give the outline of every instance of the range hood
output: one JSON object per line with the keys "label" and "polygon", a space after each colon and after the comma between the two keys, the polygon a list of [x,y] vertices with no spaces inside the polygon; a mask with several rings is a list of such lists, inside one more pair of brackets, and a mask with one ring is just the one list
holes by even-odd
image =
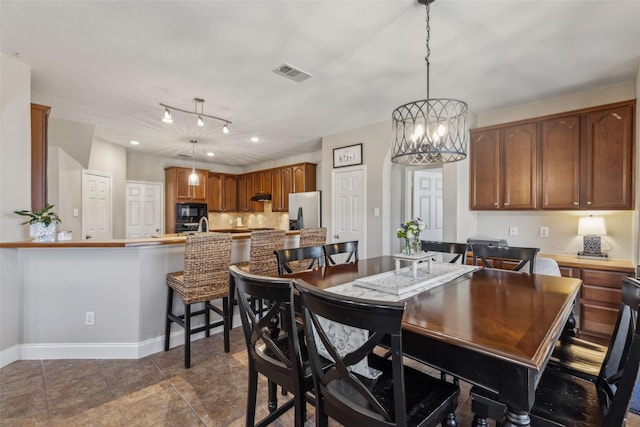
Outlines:
{"label": "range hood", "polygon": [[257,194],[251,197],[251,200],[254,201],[271,201],[272,199],[272,195],[270,194],[265,194]]}

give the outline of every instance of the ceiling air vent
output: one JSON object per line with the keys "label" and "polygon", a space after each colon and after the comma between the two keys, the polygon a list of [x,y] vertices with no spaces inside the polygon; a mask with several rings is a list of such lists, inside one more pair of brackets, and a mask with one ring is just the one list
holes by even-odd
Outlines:
{"label": "ceiling air vent", "polygon": [[301,82],[311,77],[311,75],[289,64],[286,63],[274,69],[273,72],[280,75],[295,81],[297,82]]}

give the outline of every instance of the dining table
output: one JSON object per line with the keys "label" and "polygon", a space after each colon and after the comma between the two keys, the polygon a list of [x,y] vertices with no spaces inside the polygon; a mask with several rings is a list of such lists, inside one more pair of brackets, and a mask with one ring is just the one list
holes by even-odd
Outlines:
{"label": "dining table", "polygon": [[[427,290],[408,293],[406,298],[399,298],[406,303],[402,324],[403,332],[402,344],[404,355],[494,393],[498,400],[506,406],[504,426],[530,426],[529,412],[535,400],[535,390],[555,345],[572,310],[573,304],[581,285],[581,279],[527,273],[488,268],[479,268],[465,273]],[[350,284],[358,280],[396,270],[396,261],[393,256],[379,256],[350,263],[324,267],[286,275],[323,289],[329,289]]]}

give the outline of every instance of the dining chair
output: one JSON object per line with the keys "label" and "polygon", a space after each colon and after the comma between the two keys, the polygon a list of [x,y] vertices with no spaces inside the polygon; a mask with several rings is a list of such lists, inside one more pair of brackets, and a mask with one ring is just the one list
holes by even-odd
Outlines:
{"label": "dining chair", "polygon": [[466,264],[466,257],[468,246],[466,243],[459,243],[435,241],[429,241],[421,240],[421,247],[422,251],[429,252],[429,251],[434,252],[449,254],[454,254],[453,258],[449,260],[449,263],[455,263],[461,259],[461,264]]}
{"label": "dining chair", "polygon": [[338,263],[334,257],[336,255],[342,254],[346,257],[342,263],[357,262],[359,258],[358,253],[358,241],[346,241],[348,242],[343,242],[328,244],[324,245],[325,266],[335,265]]}
{"label": "dining chair", "polygon": [[[306,416],[306,401],[315,402],[315,397],[306,394],[313,390],[313,380],[309,369],[301,331],[297,326],[293,305],[293,288],[291,279],[265,277],[248,273],[233,265],[229,269],[238,293],[238,305],[248,356],[248,382],[246,420],[246,426],[254,426],[257,397],[258,373],[268,378],[269,390],[269,415],[255,425],[265,427],[293,407],[295,412],[295,426],[303,427]],[[280,385],[293,394],[293,398],[278,408],[276,385]],[[269,300],[269,307],[267,313],[257,313],[254,306],[250,303],[250,299]]]}
{"label": "dining chair", "polygon": [[[455,385],[403,365],[401,322],[405,303],[373,301],[355,298],[346,299],[339,295],[316,288],[300,280],[296,280],[293,285],[300,293],[304,327],[316,394],[316,426],[327,427],[329,417],[346,426],[373,426],[441,425],[456,426],[455,413],[459,388]],[[329,337],[338,333],[337,323],[345,326],[343,330],[347,336],[355,328],[368,330],[368,338],[358,345],[348,336],[341,340],[333,340]],[[375,379],[370,379],[350,370],[363,360],[379,374]],[[376,355],[372,350],[386,338],[391,342],[391,359]],[[335,363],[324,369],[321,363],[321,344]],[[337,347],[348,340],[350,347],[343,349]]]}
{"label": "dining chair", "polygon": [[[603,362],[607,352],[607,346],[600,345],[586,340],[571,336],[564,336],[557,342],[549,362],[549,366],[553,368],[595,383],[598,377]],[[634,315],[638,315],[635,311],[640,304],[640,280],[628,277],[622,281],[622,303],[630,307],[634,310]]]}
{"label": "dining chair", "polygon": [[300,230],[300,240],[299,247],[316,246],[321,246],[326,244],[327,228],[325,227],[320,227],[318,228],[304,228]]}
{"label": "dining chair", "polygon": [[[223,326],[224,334],[224,351],[228,353],[230,345],[229,338],[230,324],[228,296],[229,292],[229,267],[231,259],[232,238],[230,234],[224,233],[209,233],[205,234],[188,236],[185,243],[184,271],[168,273],[166,280],[168,287],[165,332],[164,351],[168,351],[170,346],[171,323],[175,323],[184,328],[184,339],[185,353],[184,364],[185,368],[190,368],[190,339],[192,334],[204,331],[206,336],[210,336],[210,330],[219,326]],[[184,304],[184,314],[177,314],[173,312],[174,291]],[[192,327],[192,317],[204,315],[204,326]],[[210,317],[210,311],[214,311],[223,318],[211,324]],[[197,303],[204,303],[203,309],[191,312],[191,305]],[[212,305],[211,300],[222,299],[222,308]]]}
{"label": "dining chair", "polygon": [[[278,272],[280,276],[300,271],[308,270],[314,268],[314,265],[320,268],[323,264],[323,250],[322,246],[307,246],[303,247],[277,250],[273,252],[276,257],[278,265]],[[296,261],[295,265],[291,264]]]}
{"label": "dining chair", "polygon": [[[637,326],[637,310],[621,302],[614,331],[596,381],[592,382],[550,366],[545,369],[536,390],[536,399],[530,412],[531,426],[559,426],[578,425],[586,427],[591,426],[622,426],[631,398],[637,377],[640,360],[640,343]],[[505,405],[497,401],[497,394],[477,386],[471,388],[472,408],[474,415],[474,426],[486,426],[486,418],[493,418],[500,424],[504,419]]]}
{"label": "dining chair", "polygon": [[503,246],[472,244],[473,258],[473,265],[477,265],[478,257],[485,268],[493,268],[492,264],[487,258],[494,258],[516,262],[518,264],[511,270],[516,271],[521,271],[524,266],[528,265],[530,274],[534,273],[536,256],[540,249],[538,248]]}

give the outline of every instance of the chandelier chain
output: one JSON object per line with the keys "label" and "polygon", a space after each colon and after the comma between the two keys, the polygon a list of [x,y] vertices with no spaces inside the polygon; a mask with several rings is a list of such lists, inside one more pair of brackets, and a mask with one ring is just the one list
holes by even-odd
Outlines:
{"label": "chandelier chain", "polygon": [[430,53],[431,53],[429,44],[430,40],[430,1],[427,0],[426,3],[426,44],[426,54],[425,59],[427,70],[427,99],[430,99],[430,86],[429,82],[430,66]]}

